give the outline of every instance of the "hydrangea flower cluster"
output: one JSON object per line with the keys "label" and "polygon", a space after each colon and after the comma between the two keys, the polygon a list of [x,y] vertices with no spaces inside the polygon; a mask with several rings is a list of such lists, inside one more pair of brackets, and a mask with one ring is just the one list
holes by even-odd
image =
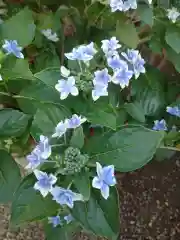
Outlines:
{"label": "hydrangea flower cluster", "polygon": [[[118,51],[121,47],[121,46],[115,36],[109,39],[102,40],[101,48],[106,57],[108,66],[113,72],[112,77],[109,73],[107,68],[101,69],[103,70],[98,70],[94,72],[92,95],[93,100],[96,101],[99,97],[104,96],[108,96],[108,84],[111,82],[119,85],[122,89],[129,85],[130,80],[134,74],[136,79],[139,77],[140,73],[145,73],[145,69],[144,67],[145,61],[141,56],[138,50],[128,50],[127,53],[123,52],[119,55]],[[78,90],[75,84],[75,77],[70,76],[70,70],[63,68],[60,73],[68,79],[66,80],[59,80],[55,87],[60,93],[60,98],[64,99],[70,94],[74,95],[78,95]],[[71,60],[75,60],[82,61],[86,62],[92,60],[93,56],[98,51],[94,49],[93,43],[86,46],[82,45],[75,49],[70,53],[65,54],[66,57]]]}

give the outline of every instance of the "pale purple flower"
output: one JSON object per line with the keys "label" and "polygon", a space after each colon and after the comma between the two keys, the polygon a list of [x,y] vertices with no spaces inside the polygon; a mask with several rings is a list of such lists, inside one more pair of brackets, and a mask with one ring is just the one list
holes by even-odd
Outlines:
{"label": "pale purple flower", "polygon": [[137,0],[127,0],[125,1],[124,2],[123,11],[127,11],[131,9],[137,9]]}
{"label": "pale purple flower", "polygon": [[40,191],[41,195],[44,197],[46,197],[48,194],[53,188],[53,184],[55,184],[57,180],[56,176],[52,175],[54,174],[49,174],[49,175],[45,172],[40,171],[38,170],[34,170],[34,173],[38,181],[35,183],[34,188],[36,190]]}
{"label": "pale purple flower", "polygon": [[68,59],[73,60],[77,60],[87,62],[85,61],[89,61],[93,58],[97,51],[94,47],[94,43],[92,41],[90,44],[86,45],[80,45],[79,47],[75,48],[72,49],[72,52],[68,53],[65,53],[65,55]]}
{"label": "pale purple flower", "polygon": [[102,195],[104,199],[107,199],[109,196],[109,188],[110,186],[114,186],[116,184],[116,180],[114,174],[114,166],[112,165],[104,167],[102,167],[100,163],[96,162],[96,168],[97,176],[93,178],[92,185],[95,188],[100,189]]}
{"label": "pale purple flower", "polygon": [[75,78],[73,76],[69,76],[67,80],[61,79],[62,80],[58,80],[58,84],[55,85],[56,90],[59,92],[60,92],[60,99],[63,100],[67,98],[69,94],[74,95],[72,96],[77,96],[79,93],[78,89],[75,84]]}
{"label": "pale purple flower", "polygon": [[92,97],[94,101],[98,100],[101,96],[108,96],[107,86],[101,87],[103,86],[96,85],[92,91]]}
{"label": "pale purple flower", "polygon": [[180,107],[176,106],[172,107],[168,106],[166,109],[166,111],[172,115],[179,117],[180,117]]}
{"label": "pale purple flower", "polygon": [[121,59],[120,59],[119,55],[114,55],[114,56],[107,58],[107,62],[109,67],[110,67],[114,70],[124,68],[127,64],[126,62]]}
{"label": "pale purple flower", "polygon": [[53,200],[55,200],[58,204],[63,205],[67,205],[69,208],[73,208],[74,204],[74,201],[83,201],[83,196],[80,194],[75,193],[70,190],[71,189],[66,189],[59,187],[55,186],[51,191],[52,197],[53,195]]}
{"label": "pale purple flower", "polygon": [[163,119],[162,120],[158,121],[160,120],[155,120],[154,123],[154,125],[152,129],[158,131],[164,131],[168,130],[167,127],[166,121]]}
{"label": "pale purple flower", "polygon": [[48,137],[41,135],[40,136],[40,140],[37,146],[38,150],[39,148],[40,153],[40,157],[46,160],[47,159],[50,157],[52,150],[51,151],[51,146],[50,146]]}
{"label": "pale purple flower", "polygon": [[71,214],[70,214],[66,216],[64,216],[64,219],[66,222],[68,224],[73,221],[74,218],[73,218]]}
{"label": "pale purple flower", "polygon": [[102,41],[102,45],[101,47],[103,51],[106,55],[107,56],[112,56],[116,54],[117,54],[117,49],[121,48],[121,45],[119,44],[119,40],[116,39],[116,37],[112,37],[111,39],[107,40],[102,40],[101,43]]}
{"label": "pale purple flower", "polygon": [[48,217],[48,222],[54,226],[52,227],[57,227],[58,225],[62,226],[63,224],[61,218],[60,220],[60,216],[51,216],[53,217]]}
{"label": "pale purple flower", "polygon": [[114,12],[118,10],[121,11],[123,11],[124,7],[124,3],[123,0],[110,0],[110,3],[111,11]]}
{"label": "pale purple flower", "polygon": [[118,84],[122,87],[120,88],[126,88],[124,87],[129,86],[129,82],[133,75],[133,71],[129,70],[128,71],[128,66],[126,65],[125,67],[120,70],[115,72],[112,78],[112,82],[116,84]]}
{"label": "pale purple flower", "polygon": [[131,64],[132,64],[133,69],[136,80],[139,77],[140,73],[145,73],[145,69],[144,66],[145,62],[143,58],[141,56],[138,50],[127,50],[127,53],[123,52],[124,53],[121,53],[124,58]]}
{"label": "pale purple flower", "polygon": [[68,120],[67,119],[64,121],[60,121],[57,125],[55,129],[55,133],[51,136],[54,138],[55,137],[59,137],[63,136],[66,132],[68,128],[69,124],[68,125]]}
{"label": "pale purple flower", "polygon": [[78,127],[87,120],[85,117],[82,117],[75,114],[74,113],[70,119],[68,119],[68,128],[73,128],[74,129]]}
{"label": "pale purple flower", "polygon": [[106,67],[105,69],[96,71],[95,73],[94,71],[95,78],[93,80],[93,84],[96,85],[101,86],[103,87],[108,85],[108,81],[109,83],[110,81],[111,76],[108,74],[108,70]]}
{"label": "pale purple flower", "polygon": [[12,54],[16,56],[18,58],[22,58],[23,60],[24,56],[23,53],[20,51],[22,51],[22,47],[19,46],[16,40],[5,40],[5,42],[2,46],[2,47],[6,52],[7,55]]}
{"label": "pale purple flower", "polygon": [[175,23],[177,19],[180,15],[180,12],[178,12],[177,8],[173,7],[173,8],[167,10],[168,14],[167,12],[167,16],[169,19],[170,20],[174,23]]}
{"label": "pale purple flower", "polygon": [[27,155],[26,159],[28,162],[28,166],[27,164],[26,169],[34,169],[36,168],[46,160],[42,158],[41,157],[41,153],[39,149],[39,148],[36,147],[31,153],[32,154]]}

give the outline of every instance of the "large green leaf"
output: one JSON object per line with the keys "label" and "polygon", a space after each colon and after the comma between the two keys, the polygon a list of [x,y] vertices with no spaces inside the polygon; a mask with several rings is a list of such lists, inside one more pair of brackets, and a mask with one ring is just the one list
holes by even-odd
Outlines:
{"label": "large green leaf", "polygon": [[118,194],[115,188],[111,188],[110,195],[108,199],[107,200],[103,199],[100,195],[99,191],[93,191],[90,198],[88,202],[76,202],[74,207],[72,210],[72,214],[75,219],[80,222],[85,229],[88,230],[97,235],[106,237],[113,240],[117,239],[119,232],[119,207]]}
{"label": "large green leaf", "polygon": [[132,171],[142,167],[152,159],[158,147],[164,136],[162,132],[153,131],[143,127],[126,127],[116,132],[116,133],[112,132],[108,132],[101,136],[93,137],[91,138],[85,147],[85,151],[89,154],[94,162],[97,161],[107,165],[111,164],[115,165],[116,170],[124,172]]}
{"label": "large green leaf", "polygon": [[140,103],[135,102],[133,103],[126,103],[124,106],[129,115],[130,115],[136,120],[143,123],[145,122],[145,118],[143,108],[138,104]]}
{"label": "large green leaf", "polygon": [[46,105],[39,108],[34,116],[34,119],[32,123],[31,130],[31,134],[36,138],[40,138],[38,137],[42,134],[47,135],[52,135],[56,126],[60,121],[66,119],[64,118],[70,117],[70,112],[66,109],[62,107],[58,107],[51,104],[46,104]]}
{"label": "large green leaf", "polygon": [[90,196],[90,183],[89,174],[86,172],[82,172],[79,174],[74,176],[73,178],[73,182],[75,186],[79,192],[80,193],[82,194],[84,199],[85,199],[85,201],[89,200]]}
{"label": "large green leaf", "polygon": [[138,34],[134,25],[134,24],[129,22],[126,18],[122,17],[123,18],[119,18],[116,27],[116,32],[112,34],[117,37],[117,39],[128,47],[132,48],[136,48],[139,42],[139,39]]}
{"label": "large green leaf", "polygon": [[146,4],[140,4],[139,3],[138,8],[137,10],[139,15],[141,19],[141,21],[142,21],[147,24],[151,26],[153,25],[153,20],[154,22],[153,15],[153,8],[149,6]]}
{"label": "large green leaf", "polygon": [[27,224],[34,221],[41,220],[49,216],[52,216],[57,214],[56,212],[58,208],[58,206],[52,199],[52,197],[48,196],[45,198],[42,197],[39,192],[35,191],[33,187],[36,181],[33,175],[28,175],[30,176],[25,177],[21,183],[15,194],[11,209],[11,224],[15,226],[19,226],[21,224]]}
{"label": "large green leaf", "polygon": [[0,150],[0,202],[2,203],[6,203],[10,201],[12,201],[15,190],[16,190],[20,183],[21,179],[20,171],[16,163],[12,157],[5,151],[4,150]]}
{"label": "large green leaf", "polygon": [[35,74],[35,77],[39,79],[44,83],[49,86],[53,87],[54,88],[61,76],[60,73],[60,69],[58,68],[48,68],[46,69],[45,69]]}
{"label": "large green leaf", "polygon": [[179,54],[180,52],[180,43],[179,45],[180,40],[180,36],[179,29],[177,28],[171,28],[167,29],[165,37],[165,39],[167,43],[175,52]]}
{"label": "large green leaf", "polygon": [[1,25],[1,39],[16,40],[21,47],[24,47],[30,44],[32,41],[34,37],[35,33],[35,26],[32,13],[27,7],[18,12],[17,14],[6,21]]}
{"label": "large green leaf", "polygon": [[27,115],[17,110],[15,110],[8,108],[9,109],[4,109],[0,110],[0,137],[7,137],[20,136],[25,130],[27,128],[30,117]]}

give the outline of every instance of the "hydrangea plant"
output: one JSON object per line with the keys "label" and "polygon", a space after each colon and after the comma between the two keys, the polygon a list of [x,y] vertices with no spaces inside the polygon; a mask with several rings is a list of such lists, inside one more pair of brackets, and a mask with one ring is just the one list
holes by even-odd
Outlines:
{"label": "hydrangea plant", "polygon": [[[70,1],[67,7],[65,2],[60,4],[53,0],[33,1],[25,1],[21,0],[3,4],[6,14],[2,15],[0,30],[1,45],[0,58],[0,165],[0,202],[5,203],[11,202],[11,225],[17,226],[38,220],[43,224],[47,240],[55,239],[70,239],[75,231],[84,230],[98,236],[103,236],[109,239],[118,239],[119,233],[119,196],[116,188],[118,172],[129,172],[140,168],[153,159],[162,160],[180,150],[180,84],[179,77],[180,67],[179,63],[180,55],[179,41],[180,37],[180,6],[178,2],[142,0],[100,0]],[[164,74],[159,66],[152,64],[151,60],[154,55],[173,66],[173,74]]]}

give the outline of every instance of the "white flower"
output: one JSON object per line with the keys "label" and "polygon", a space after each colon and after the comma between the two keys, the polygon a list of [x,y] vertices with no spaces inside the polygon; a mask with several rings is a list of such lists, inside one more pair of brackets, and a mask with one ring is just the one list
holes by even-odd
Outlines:
{"label": "white flower", "polygon": [[175,7],[172,8],[167,10],[168,14],[167,15],[170,20],[174,23],[175,23],[177,19],[180,15],[180,14],[177,10],[177,8],[173,8]]}
{"label": "white flower", "polygon": [[58,123],[55,129],[55,132],[52,136],[53,138],[58,137],[60,137],[65,134],[68,128],[69,124],[68,120],[63,121],[65,122],[62,121]]}
{"label": "white flower", "polygon": [[70,75],[70,70],[63,66],[61,66],[60,71],[61,71],[61,75],[66,78]]}
{"label": "white flower", "polygon": [[59,83],[55,85],[56,90],[60,92],[60,99],[63,100],[67,98],[69,94],[74,95],[72,96],[77,96],[79,93],[78,89],[75,85],[75,78],[73,76],[69,76],[67,80],[62,79],[57,82]]}
{"label": "white flower", "polygon": [[45,29],[47,30],[43,30],[41,31],[44,36],[48,39],[54,42],[60,41],[59,40],[59,38],[58,38],[56,33],[54,32],[53,34],[52,29]]}

